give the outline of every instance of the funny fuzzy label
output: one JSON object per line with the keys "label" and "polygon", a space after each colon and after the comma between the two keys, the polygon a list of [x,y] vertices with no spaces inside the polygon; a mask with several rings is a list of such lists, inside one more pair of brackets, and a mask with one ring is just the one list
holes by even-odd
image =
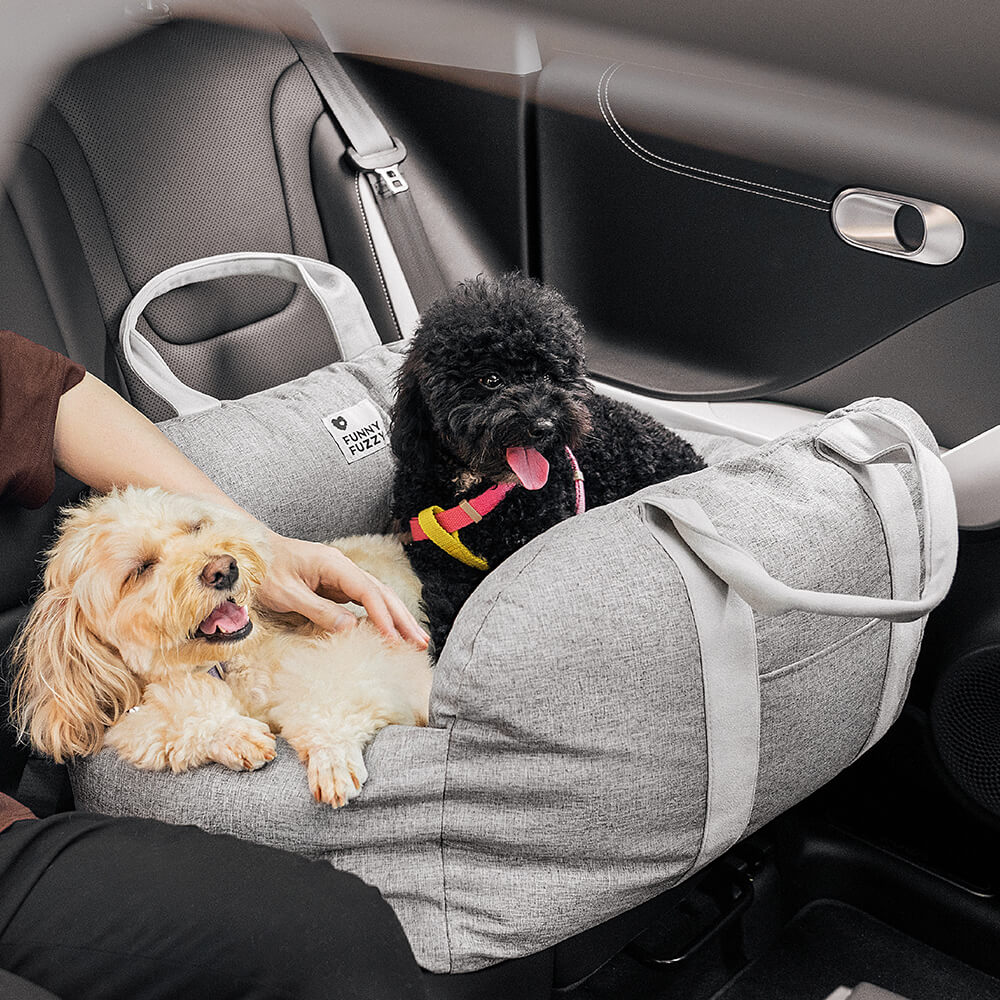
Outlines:
{"label": "funny fuzzy label", "polygon": [[323,422],[349,464],[353,463],[382,450],[388,446],[388,434],[384,423],[380,414],[370,399],[365,399],[350,407],[324,417]]}

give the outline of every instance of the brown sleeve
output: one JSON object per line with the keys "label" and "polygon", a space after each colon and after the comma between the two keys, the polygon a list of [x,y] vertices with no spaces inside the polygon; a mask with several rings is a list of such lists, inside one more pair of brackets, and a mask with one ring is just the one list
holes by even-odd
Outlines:
{"label": "brown sleeve", "polygon": [[32,811],[17,801],[4,794],[0,793],[0,833],[13,823],[25,819],[37,819]]}
{"label": "brown sleeve", "polygon": [[59,354],[8,331],[0,331],[0,497],[28,508],[40,508],[52,494],[55,484],[54,459],[54,431],[60,396],[84,379],[84,367]]}

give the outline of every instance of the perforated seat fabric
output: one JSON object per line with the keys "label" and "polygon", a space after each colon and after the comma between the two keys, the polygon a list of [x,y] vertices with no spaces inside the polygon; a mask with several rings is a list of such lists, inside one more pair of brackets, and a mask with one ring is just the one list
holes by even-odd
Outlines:
{"label": "perforated seat fabric", "polygon": [[[354,175],[340,165],[343,145],[293,47],[281,34],[197,21],[171,22],[79,64],[59,83],[27,142],[28,155],[44,160],[56,179],[91,273],[106,331],[113,336],[125,305],[146,280],[173,264],[212,254],[245,250],[294,253],[339,263],[355,279],[384,341],[398,338],[357,204]],[[172,293],[150,308],[143,331],[180,377],[194,387],[228,399],[295,378],[338,358],[326,326],[310,298],[292,285],[266,278],[235,278]],[[321,219],[313,182],[323,187]],[[145,400],[156,419],[171,415]]]}

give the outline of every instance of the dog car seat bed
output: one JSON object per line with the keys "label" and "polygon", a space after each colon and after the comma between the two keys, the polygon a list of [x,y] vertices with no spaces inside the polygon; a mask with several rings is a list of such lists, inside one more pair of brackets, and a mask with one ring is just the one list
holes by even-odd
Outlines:
{"label": "dog car seat bed", "polygon": [[[951,485],[925,423],[902,402],[871,398],[738,457],[563,522],[535,539],[490,573],[459,614],[435,670],[428,728],[390,726],[379,733],[366,754],[370,777],[359,798],[337,812],[312,802],[301,763],[280,739],[278,758],[258,772],[236,774],[214,764],[183,775],[137,771],[108,750],[74,765],[71,778],[79,808],[190,823],[327,859],[379,886],[400,916],[421,966],[433,972],[465,972],[533,952],[628,909],[669,888],[837,774],[882,735],[902,707],[927,615],[949,588],[957,551],[957,527]],[[219,455],[209,448],[201,461],[214,476]]]}

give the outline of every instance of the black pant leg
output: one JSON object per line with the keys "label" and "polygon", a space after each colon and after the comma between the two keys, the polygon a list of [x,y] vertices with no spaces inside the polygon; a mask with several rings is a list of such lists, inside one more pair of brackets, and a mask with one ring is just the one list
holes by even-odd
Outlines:
{"label": "black pant leg", "polygon": [[54,994],[3,969],[0,969],[0,1000],[60,1000]]}
{"label": "black pant leg", "polygon": [[396,917],[376,889],[324,862],[197,830],[148,821],[68,813],[37,821],[20,821],[0,835],[0,966],[50,990],[64,1000],[198,1000],[302,1000],[344,998],[355,1000],[403,1000],[425,996],[420,972]]}

